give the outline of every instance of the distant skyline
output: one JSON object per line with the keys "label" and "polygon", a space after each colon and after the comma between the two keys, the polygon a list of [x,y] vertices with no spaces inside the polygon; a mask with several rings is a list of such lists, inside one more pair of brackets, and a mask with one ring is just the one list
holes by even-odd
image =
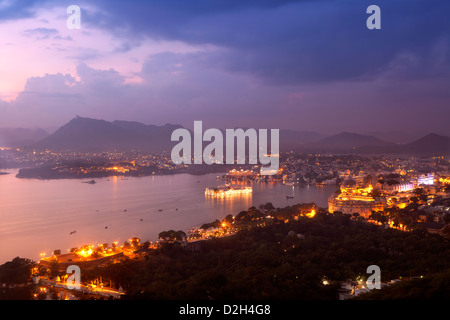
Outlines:
{"label": "distant skyline", "polygon": [[[78,115],[103,120],[127,120],[159,125],[170,123],[191,127],[194,120],[202,120],[206,127],[229,128],[244,127],[289,129],[333,134],[345,131],[366,134],[378,132],[418,135],[431,132],[449,135],[450,103],[450,2],[428,2],[424,0],[399,1],[331,0],[194,0],[190,1],[174,0],[119,1],[113,0],[73,1],[20,1],[0,0],[0,127],[15,127],[55,129]],[[381,30],[367,30],[366,25],[366,8],[374,3],[381,8]],[[81,30],[71,30],[66,27],[67,7],[73,3],[81,8]]]}

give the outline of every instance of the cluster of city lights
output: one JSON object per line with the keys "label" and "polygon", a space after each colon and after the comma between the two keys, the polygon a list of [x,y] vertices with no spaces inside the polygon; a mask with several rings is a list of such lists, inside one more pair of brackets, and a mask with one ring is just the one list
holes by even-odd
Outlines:
{"label": "cluster of city lights", "polygon": [[315,209],[311,209],[313,210],[305,215],[309,218],[313,218],[316,214],[316,210]]}

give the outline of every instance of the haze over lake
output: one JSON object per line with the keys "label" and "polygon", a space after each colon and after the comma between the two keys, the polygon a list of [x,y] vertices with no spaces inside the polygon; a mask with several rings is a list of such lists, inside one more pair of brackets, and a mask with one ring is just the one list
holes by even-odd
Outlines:
{"label": "haze over lake", "polygon": [[[206,197],[204,193],[206,187],[217,186],[225,182],[217,179],[218,174],[210,174],[198,176],[186,174],[132,178],[115,177],[96,179],[96,184],[85,184],[86,180],[69,179],[53,180],[19,179],[15,177],[17,170],[8,170],[10,174],[0,176],[0,264],[10,260],[17,256],[39,261],[41,251],[50,256],[55,248],[65,252],[71,248],[89,244],[111,243],[117,240],[120,244],[132,237],[140,237],[142,241],[156,241],[160,232],[171,229],[187,231],[193,227],[222,218],[229,214],[235,215],[241,211],[271,201],[275,207],[283,207],[302,202],[306,203],[313,202],[323,207],[327,207],[327,198],[336,190],[336,186],[317,187],[313,186],[299,187],[287,186],[280,183],[252,183],[253,195],[237,195],[224,198],[216,198]],[[295,196],[288,200],[285,195]]]}

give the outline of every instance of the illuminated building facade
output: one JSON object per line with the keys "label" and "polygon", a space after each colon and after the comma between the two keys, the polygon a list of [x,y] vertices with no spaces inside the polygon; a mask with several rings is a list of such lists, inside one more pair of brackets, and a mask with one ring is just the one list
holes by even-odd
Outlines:
{"label": "illuminated building facade", "polygon": [[328,211],[332,213],[339,211],[345,214],[351,214],[358,213],[361,217],[367,218],[371,215],[372,211],[381,211],[385,209],[387,205],[387,202],[385,198],[373,198],[370,194],[373,190],[372,186],[365,188],[341,188],[339,194],[336,193],[329,197],[328,202]]}
{"label": "illuminated building facade", "polygon": [[65,271],[68,266],[75,264],[81,267],[91,267],[96,266],[109,261],[123,257],[125,253],[121,252],[111,254],[102,256],[98,258],[87,258],[79,254],[75,253],[68,253],[41,259],[39,263],[44,266],[51,267],[52,262],[58,262],[60,272],[61,271]]}
{"label": "illuminated building facade", "polygon": [[339,211],[345,214],[350,214],[357,213],[361,216],[367,219],[371,215],[372,211],[382,211],[386,206],[386,201],[381,198],[377,199],[372,198],[363,196],[351,196],[347,198],[331,196],[328,201],[328,209],[330,213],[335,213],[333,212]]}
{"label": "illuminated building facade", "polygon": [[434,173],[428,173],[430,174],[425,174],[419,175],[418,180],[417,180],[419,185],[433,185],[434,183],[435,176]]}
{"label": "illuminated building facade", "polygon": [[400,183],[389,185],[387,184],[381,185],[381,190],[387,191],[391,193],[394,192],[406,192],[414,190],[416,188],[416,184],[415,184],[411,182],[403,182],[405,183]]}
{"label": "illuminated building facade", "polygon": [[244,170],[242,169],[240,170],[233,169],[228,172],[228,176],[233,177],[250,177],[254,175],[254,172],[251,170]]}

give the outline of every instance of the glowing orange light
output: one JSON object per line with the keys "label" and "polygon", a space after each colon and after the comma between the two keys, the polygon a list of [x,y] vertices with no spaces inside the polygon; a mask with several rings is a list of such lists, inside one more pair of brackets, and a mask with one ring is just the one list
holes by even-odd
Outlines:
{"label": "glowing orange light", "polygon": [[309,218],[313,218],[314,217],[316,213],[315,209],[311,209],[313,210],[311,212],[306,214],[307,217]]}

